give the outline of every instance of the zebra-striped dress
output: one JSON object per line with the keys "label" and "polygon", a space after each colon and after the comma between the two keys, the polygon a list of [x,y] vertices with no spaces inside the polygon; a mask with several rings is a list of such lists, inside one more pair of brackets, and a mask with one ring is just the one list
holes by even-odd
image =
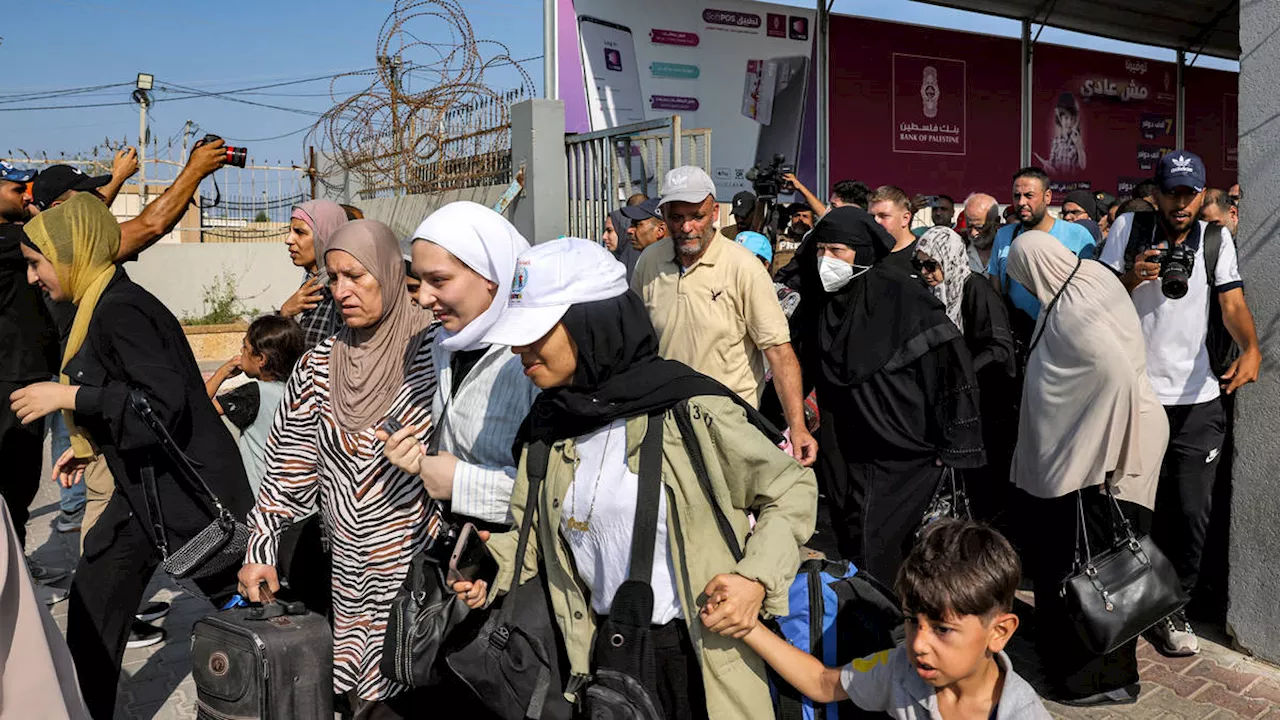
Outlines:
{"label": "zebra-striped dress", "polygon": [[[252,534],[246,562],[276,565],[279,533],[293,521],[318,509],[332,542],[334,633],[334,692],[341,693],[355,689],[359,697],[369,700],[386,699],[406,689],[381,675],[379,668],[390,603],[405,579],[410,561],[426,542],[425,522],[428,498],[420,478],[397,469],[383,456],[383,443],[375,438],[373,427],[354,434],[344,431],[336,420],[330,396],[330,357],[335,339],[329,338],[302,356],[288,382],[268,439],[265,478],[248,521]],[[431,358],[432,340],[438,326],[430,326],[389,412],[407,427],[428,424],[437,375]],[[426,443],[434,427],[423,430],[420,439]]]}

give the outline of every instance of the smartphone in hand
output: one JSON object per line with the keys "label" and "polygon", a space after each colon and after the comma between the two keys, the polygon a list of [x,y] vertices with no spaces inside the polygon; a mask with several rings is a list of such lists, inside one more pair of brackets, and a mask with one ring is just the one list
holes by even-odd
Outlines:
{"label": "smartphone in hand", "polygon": [[405,427],[400,421],[394,417],[389,417],[378,428],[388,433],[388,435],[392,435]]}
{"label": "smartphone in hand", "polygon": [[473,524],[466,522],[460,532],[449,563],[447,580],[450,585],[462,581],[474,582],[481,579],[491,585],[496,577],[498,565]]}

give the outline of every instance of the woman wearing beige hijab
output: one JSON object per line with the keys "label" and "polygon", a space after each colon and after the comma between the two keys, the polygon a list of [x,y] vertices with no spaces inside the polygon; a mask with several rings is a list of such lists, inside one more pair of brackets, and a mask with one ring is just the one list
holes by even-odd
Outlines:
{"label": "woman wearing beige hijab", "polygon": [[1036,295],[1042,306],[1028,359],[1018,438],[1010,477],[1024,494],[1026,523],[1034,523],[1035,541],[1023,543],[1032,557],[1024,563],[1035,586],[1037,639],[1047,676],[1062,703],[1091,706],[1134,703],[1138,690],[1136,640],[1105,656],[1092,655],[1079,641],[1059,594],[1061,583],[1073,570],[1079,501],[1091,547],[1110,547],[1114,509],[1102,488],[1107,483],[1127,519],[1141,533],[1149,527],[1162,455],[1168,438],[1168,421],[1147,377],[1144,340],[1135,308],[1115,275],[1102,264],[1078,258],[1049,234],[1033,230],[1019,235],[1010,252],[1008,274]]}
{"label": "woman wearing beige hijab", "polygon": [[278,590],[277,560],[280,532],[295,520],[317,509],[331,542],[335,693],[349,693],[357,717],[399,717],[408,712],[406,688],[382,676],[378,668],[390,604],[406,577],[411,558],[427,543],[429,498],[419,477],[399,470],[387,460],[374,430],[391,418],[414,430],[423,443],[432,434],[431,403],[437,380],[430,349],[435,330],[430,314],[413,305],[404,290],[404,266],[397,237],[388,227],[374,220],[356,220],[342,226],[331,238],[324,257],[332,295],[344,318],[344,328],[303,355],[292,373],[267,444],[265,478],[248,522],[253,532],[240,580],[242,595],[258,601],[260,582]]}

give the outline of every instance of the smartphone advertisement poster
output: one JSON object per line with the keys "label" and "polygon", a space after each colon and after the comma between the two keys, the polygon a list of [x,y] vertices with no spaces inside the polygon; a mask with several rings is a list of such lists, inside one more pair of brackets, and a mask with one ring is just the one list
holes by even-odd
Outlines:
{"label": "smartphone advertisement poster", "polygon": [[721,201],[728,201],[736,192],[752,187],[745,174],[755,165],[767,165],[779,154],[803,176],[812,174],[812,157],[802,158],[802,147],[813,147],[814,111],[813,10],[757,2],[704,0],[559,0],[558,43],[559,94],[566,107],[566,129],[572,133],[600,130],[681,114],[684,129],[711,128],[712,172]]}

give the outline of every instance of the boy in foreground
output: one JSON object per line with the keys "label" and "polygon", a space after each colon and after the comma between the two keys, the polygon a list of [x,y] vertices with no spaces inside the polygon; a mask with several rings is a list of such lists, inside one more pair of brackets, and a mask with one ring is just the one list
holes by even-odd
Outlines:
{"label": "boy in foreground", "polygon": [[849,699],[866,711],[882,711],[900,720],[1035,720],[1051,718],[1033,688],[1014,672],[1004,649],[1020,623],[1011,610],[1021,572],[1016,554],[1003,536],[986,526],[967,521],[939,520],[931,525],[909,555],[899,573],[895,587],[904,608],[907,632],[905,645],[860,659],[840,668],[826,667],[816,658],[794,647],[760,624],[747,634],[743,640],[797,690],[816,702],[827,703]]}

